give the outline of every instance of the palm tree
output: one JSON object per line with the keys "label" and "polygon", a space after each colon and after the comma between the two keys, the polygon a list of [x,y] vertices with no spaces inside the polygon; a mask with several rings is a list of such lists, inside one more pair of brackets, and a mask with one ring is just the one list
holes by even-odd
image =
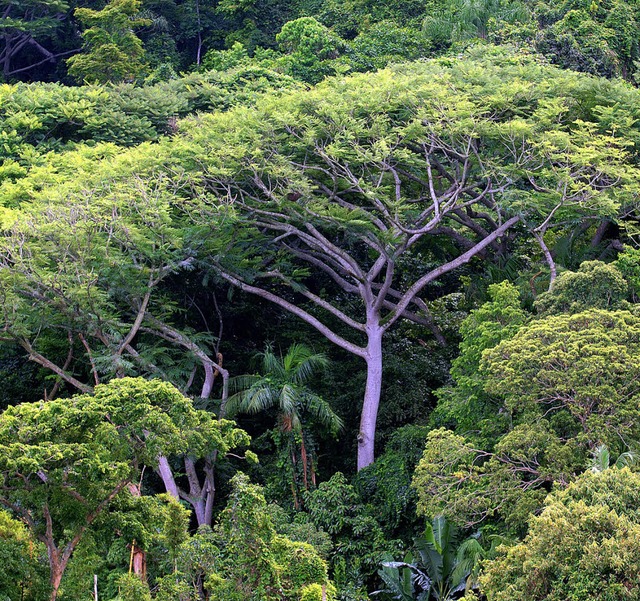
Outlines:
{"label": "palm tree", "polygon": [[526,23],[530,17],[530,12],[526,5],[519,0],[453,0],[448,4],[449,10],[443,14],[427,16],[423,22],[423,32],[438,44],[447,44],[476,38],[487,39],[489,32],[489,27],[492,20],[510,23]]}
{"label": "palm tree", "polygon": [[[305,441],[306,433],[303,426],[303,420],[310,419],[328,428],[335,434],[343,427],[342,421],[327,402],[308,388],[307,384],[310,378],[320,369],[326,368],[329,362],[324,354],[315,353],[304,344],[292,344],[284,357],[275,354],[271,346],[267,346],[264,352],[259,354],[261,361],[261,374],[239,376],[230,380],[231,391],[236,391],[228,400],[225,409],[229,417],[239,413],[255,414],[272,409],[277,409],[278,428],[281,433],[291,434],[300,447],[300,458],[302,466],[304,488],[308,489],[308,475],[310,466],[312,484],[315,484],[315,474],[312,461],[308,456]],[[296,451],[292,449],[291,458],[293,469],[293,484],[294,504],[298,506],[296,491],[297,484],[295,475]]]}

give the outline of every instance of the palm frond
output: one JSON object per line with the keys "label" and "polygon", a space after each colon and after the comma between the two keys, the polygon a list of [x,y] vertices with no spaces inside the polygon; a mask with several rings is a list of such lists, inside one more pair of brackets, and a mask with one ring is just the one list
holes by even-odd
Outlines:
{"label": "palm frond", "polygon": [[615,463],[615,467],[620,469],[624,467],[632,468],[637,466],[640,462],[640,453],[635,450],[630,450],[621,454],[617,459]]}
{"label": "palm frond", "polygon": [[240,375],[229,379],[229,390],[234,393],[243,392],[256,385],[259,380],[260,382],[261,376],[257,375],[252,375],[249,374],[245,375]]}
{"label": "palm frond", "polygon": [[428,540],[426,537],[420,537],[413,540],[420,557],[420,562],[424,567],[426,572],[432,580],[438,582],[442,581],[443,573],[443,569],[442,556]]}
{"label": "palm frond", "polygon": [[319,422],[322,425],[330,429],[332,433],[336,433],[341,430],[344,426],[342,419],[334,412],[330,404],[316,394],[310,393],[306,393],[302,398],[304,411]]}
{"label": "palm frond", "polygon": [[310,357],[304,362],[299,365],[294,371],[294,381],[300,384],[304,383],[310,379],[312,375],[320,370],[323,370],[327,368],[329,364],[329,360],[323,354],[315,354]]}
{"label": "palm frond", "polygon": [[300,399],[300,393],[296,388],[286,383],[279,391],[278,399],[279,411],[284,414],[292,416],[297,413],[297,405]]}
{"label": "palm frond", "polygon": [[275,354],[271,345],[268,345],[263,353],[258,354],[260,355],[262,363],[262,370],[264,375],[267,375],[275,379],[286,379],[286,371],[284,367],[282,358]]}
{"label": "palm frond", "polygon": [[259,384],[246,391],[240,405],[240,412],[255,414],[269,409],[277,405],[278,398],[275,390],[270,386],[263,384]]}

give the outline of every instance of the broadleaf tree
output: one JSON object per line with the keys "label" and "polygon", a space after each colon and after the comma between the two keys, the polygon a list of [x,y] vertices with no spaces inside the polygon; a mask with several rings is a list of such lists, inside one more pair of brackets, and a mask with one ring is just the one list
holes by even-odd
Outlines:
{"label": "broadleaf tree", "polygon": [[192,403],[170,384],[155,380],[124,378],[96,387],[95,394],[84,394],[68,399],[23,404],[8,408],[0,417],[0,503],[14,514],[47,549],[50,570],[51,600],[56,600],[65,569],[74,551],[96,519],[107,510],[119,494],[127,494],[127,486],[139,478],[142,467],[157,465],[158,457],[187,452],[192,443],[191,439],[209,413],[193,409]]}
{"label": "broadleaf tree", "polygon": [[[173,222],[164,181],[157,179],[151,189],[142,179],[106,183],[107,193],[76,196],[60,190],[61,196],[51,192],[43,203],[36,201],[12,217],[0,251],[0,293],[3,299],[3,341],[21,346],[30,359],[56,375],[56,380],[45,396],[51,400],[64,385],[85,393],[113,377],[132,376],[160,377],[187,391],[192,383],[200,382],[199,397],[209,398],[218,374],[223,381],[221,397],[226,397],[228,373],[220,363],[210,338],[175,323],[176,303],[162,288],[168,276],[188,268],[189,258],[182,248],[180,228]],[[184,452],[172,460],[162,455],[155,466],[169,493],[190,503],[199,524],[211,524],[215,491],[215,464],[219,453],[248,444],[248,437],[227,420],[219,422],[213,416],[201,422]],[[175,474],[185,472],[186,486]]]}
{"label": "broadleaf tree", "polygon": [[[614,214],[637,187],[625,141],[614,132],[598,101],[621,113],[633,110],[628,103],[612,107],[613,98],[629,98],[627,89],[549,67],[495,50],[454,63],[438,61],[402,66],[373,75],[327,81],[312,90],[262,104],[254,112],[241,109],[222,115],[203,116],[184,128],[187,136],[200,149],[194,158],[201,191],[196,218],[217,228],[206,261],[227,283],[272,302],[302,319],[338,346],[366,361],[367,377],[358,436],[358,469],[374,461],[374,444],[382,384],[384,334],[399,320],[408,319],[440,335],[429,310],[429,301],[438,295],[438,280],[475,259],[488,260],[507,251],[509,240],[519,232],[533,233],[554,277],[555,264],[544,238],[554,223]],[[413,274],[402,269],[403,262],[411,256],[424,266]],[[596,100],[596,89],[606,85],[612,100]]]}

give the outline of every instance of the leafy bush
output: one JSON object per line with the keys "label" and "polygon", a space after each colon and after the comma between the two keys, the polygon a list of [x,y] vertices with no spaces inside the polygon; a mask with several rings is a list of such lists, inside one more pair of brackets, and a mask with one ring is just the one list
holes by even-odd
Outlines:
{"label": "leafy bush", "polygon": [[482,588],[489,601],[585,601],[634,600],[640,598],[640,583],[636,577],[640,570],[640,548],[637,543],[640,532],[640,475],[623,468],[586,473],[565,490],[548,496],[544,510],[539,516],[531,518],[529,533],[523,542],[511,548],[504,548],[500,557],[488,563],[481,579]]}

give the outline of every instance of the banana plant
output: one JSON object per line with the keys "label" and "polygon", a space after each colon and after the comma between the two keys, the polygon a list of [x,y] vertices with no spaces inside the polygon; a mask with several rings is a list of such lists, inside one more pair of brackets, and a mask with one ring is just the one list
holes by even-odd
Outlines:
{"label": "banana plant", "polygon": [[438,516],[427,524],[424,536],[413,540],[417,555],[407,554],[403,562],[385,561],[378,573],[385,584],[385,588],[375,592],[374,595],[386,595],[382,598],[402,601],[451,601],[460,597],[476,585],[479,568],[479,560],[489,553],[479,542],[480,532],[462,540],[461,531],[443,516]]}
{"label": "banana plant", "polygon": [[609,449],[606,445],[602,444],[595,448],[592,454],[591,464],[590,468],[592,472],[601,472],[607,469],[612,468],[620,469],[624,467],[634,468],[640,461],[640,453],[636,450],[631,449],[619,455],[615,462],[612,462]]}
{"label": "banana plant", "polygon": [[412,553],[407,553],[403,562],[389,561],[382,562],[382,569],[378,571],[378,574],[386,586],[386,588],[373,592],[372,595],[384,595],[384,598],[400,601],[428,601],[431,587],[431,580],[427,574],[414,563],[414,559]]}

